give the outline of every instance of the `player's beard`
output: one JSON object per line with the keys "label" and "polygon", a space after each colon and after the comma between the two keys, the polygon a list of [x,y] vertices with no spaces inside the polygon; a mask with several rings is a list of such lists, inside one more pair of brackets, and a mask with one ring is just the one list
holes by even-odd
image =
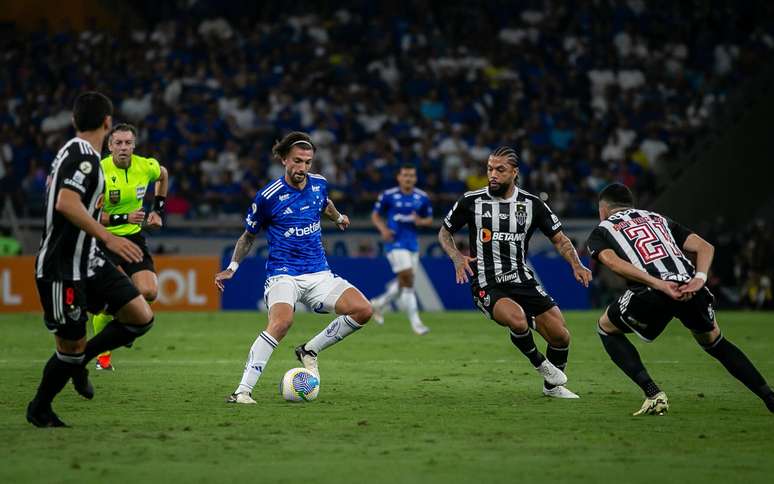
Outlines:
{"label": "player's beard", "polygon": [[510,187],[511,183],[498,183],[494,184],[490,181],[488,185],[488,188],[490,195],[500,197],[504,196]]}

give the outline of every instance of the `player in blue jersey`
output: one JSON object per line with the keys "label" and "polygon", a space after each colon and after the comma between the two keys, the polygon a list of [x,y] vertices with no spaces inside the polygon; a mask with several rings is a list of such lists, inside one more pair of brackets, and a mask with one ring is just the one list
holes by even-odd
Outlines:
{"label": "player in blue jersey", "polygon": [[338,212],[328,195],[328,183],[324,177],[309,172],[316,147],[306,133],[292,132],[274,145],[273,154],[285,166],[285,175],[269,184],[258,192],[247,213],[244,232],[237,242],[228,268],[215,275],[215,284],[223,291],[225,281],[233,277],[240,263],[249,252],[259,231],[265,230],[269,248],[264,295],[268,313],[268,326],[258,336],[251,347],[242,378],[235,392],[226,399],[228,403],[256,404],[251,394],[272,353],[292,325],[295,303],[303,302],[317,312],[335,311],[338,316],[320,333],[295,349],[296,355],[303,365],[319,377],[317,358],[319,352],[341,340],[360,328],[372,317],[371,305],[359,290],[344,279],[334,275],[329,269],[321,239],[321,214],[335,223],[343,231],[350,225],[348,217]]}
{"label": "player in blue jersey", "polygon": [[406,312],[414,332],[420,336],[429,332],[429,328],[423,324],[419,316],[416,295],[414,289],[414,275],[419,263],[417,233],[417,227],[432,225],[432,209],[427,193],[414,187],[417,181],[416,168],[412,165],[402,165],[397,176],[398,186],[382,192],[374,206],[371,219],[384,240],[387,257],[393,272],[397,277],[397,282],[390,283],[385,293],[371,301],[373,307],[375,320],[379,325],[384,322],[383,311],[393,300],[399,297],[399,307]]}

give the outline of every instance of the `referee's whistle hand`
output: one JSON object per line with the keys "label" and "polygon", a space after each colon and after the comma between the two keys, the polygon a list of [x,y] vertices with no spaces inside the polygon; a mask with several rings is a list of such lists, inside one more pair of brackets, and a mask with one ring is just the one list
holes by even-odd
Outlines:
{"label": "referee's whistle hand", "polygon": [[143,261],[143,253],[137,245],[125,238],[116,236],[111,236],[106,242],[106,247],[112,252],[117,254],[128,262],[133,262],[137,263]]}

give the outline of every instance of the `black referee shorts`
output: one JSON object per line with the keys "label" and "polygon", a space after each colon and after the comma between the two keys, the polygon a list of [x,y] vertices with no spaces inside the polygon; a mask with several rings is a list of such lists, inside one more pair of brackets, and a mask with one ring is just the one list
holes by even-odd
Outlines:
{"label": "black referee shorts", "polygon": [[503,283],[482,288],[471,286],[474,304],[490,319],[494,320],[493,313],[495,305],[500,299],[507,298],[512,300],[523,308],[530,326],[534,329],[535,325],[534,318],[556,306],[555,302],[539,284],[527,284]]}
{"label": "black referee shorts", "polygon": [[[89,312],[96,314],[104,311],[112,315],[140,294],[127,275],[118,270],[109,260],[102,259],[101,254],[94,257],[95,275],[83,281],[73,281],[38,279],[36,281],[41,304],[44,310],[44,323],[49,331],[64,339],[77,341],[86,335],[86,324]],[[101,259],[103,265],[98,265]]]}
{"label": "black referee shorts", "polygon": [[152,258],[147,246],[146,240],[142,232],[138,232],[127,236],[121,236],[134,243],[142,250],[143,258],[141,262],[127,262],[120,256],[110,251],[104,246],[100,247],[107,256],[108,256],[115,266],[119,267],[130,277],[134,274],[143,270],[147,270],[155,273],[155,266]]}
{"label": "black referee shorts", "polygon": [[681,321],[683,325],[695,333],[706,333],[713,330],[715,317],[714,308],[714,296],[705,286],[689,300],[683,302],[674,300],[660,291],[649,289],[636,293],[628,290],[615,302],[608,307],[607,312],[609,320],[619,329],[627,334],[633,332],[644,340],[649,342],[655,340],[665,329],[671,320],[676,317]]}

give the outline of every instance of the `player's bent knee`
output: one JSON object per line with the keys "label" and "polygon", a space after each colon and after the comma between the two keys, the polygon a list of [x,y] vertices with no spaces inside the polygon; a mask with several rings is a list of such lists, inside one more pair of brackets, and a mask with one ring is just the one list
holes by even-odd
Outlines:
{"label": "player's bent knee", "polygon": [[364,301],[357,304],[350,314],[349,314],[357,323],[362,325],[367,323],[371,318],[373,314],[373,309],[370,303]]}
{"label": "player's bent knee", "polygon": [[157,298],[158,292],[156,288],[145,288],[140,291],[142,296],[146,301],[150,303],[156,300]]}

